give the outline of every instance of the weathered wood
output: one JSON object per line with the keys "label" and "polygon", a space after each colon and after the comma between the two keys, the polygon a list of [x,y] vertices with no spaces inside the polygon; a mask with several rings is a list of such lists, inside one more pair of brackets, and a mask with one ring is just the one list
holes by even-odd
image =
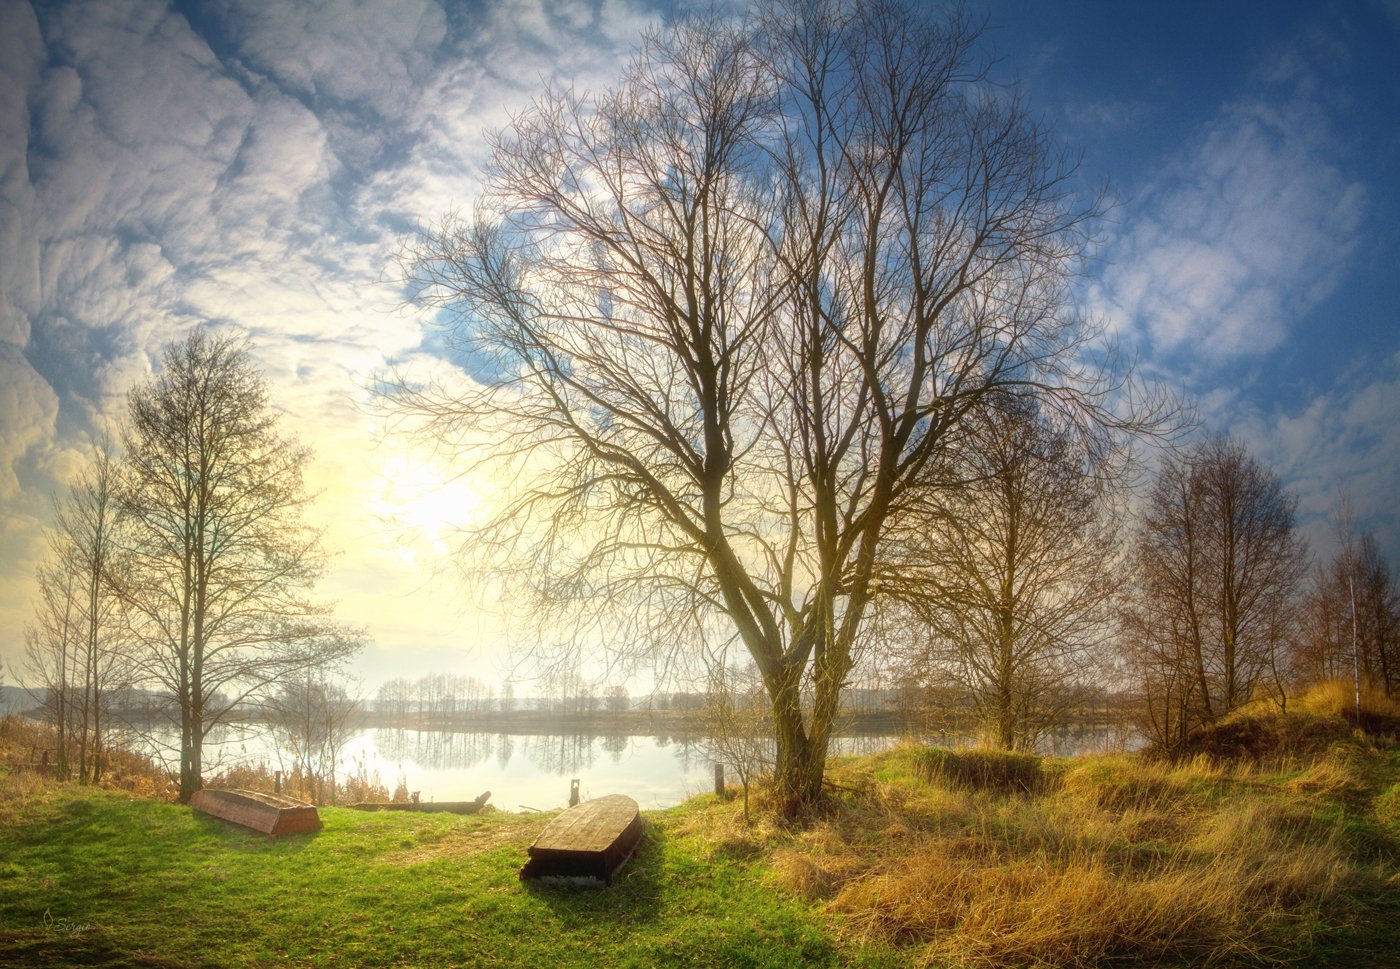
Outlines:
{"label": "weathered wood", "polygon": [[194,794],[189,803],[197,811],[270,835],[300,834],[319,831],[323,827],[315,806],[283,795],[237,790],[221,790],[201,789]]}
{"label": "weathered wood", "polygon": [[552,820],[528,850],[529,859],[519,874],[523,880],[542,878],[582,878],[609,884],[634,852],[640,840],[642,824],[637,803],[631,798],[621,795],[609,795],[569,808]]}
{"label": "weathered wood", "polygon": [[471,801],[422,802],[418,801],[404,802],[359,802],[349,806],[353,809],[364,811],[409,811],[425,813],[439,813],[474,814],[479,812],[491,797],[491,791],[486,791]]}

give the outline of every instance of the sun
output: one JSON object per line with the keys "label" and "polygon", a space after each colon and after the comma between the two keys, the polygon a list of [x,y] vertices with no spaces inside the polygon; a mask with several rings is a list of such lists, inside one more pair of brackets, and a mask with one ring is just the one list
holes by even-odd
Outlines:
{"label": "sun", "polygon": [[382,479],[374,504],[377,516],[390,533],[388,537],[402,557],[411,559],[423,552],[438,556],[452,552],[458,543],[461,530],[474,522],[481,504],[480,496],[466,475],[456,474],[436,459],[406,452],[397,452],[388,456],[382,467]]}

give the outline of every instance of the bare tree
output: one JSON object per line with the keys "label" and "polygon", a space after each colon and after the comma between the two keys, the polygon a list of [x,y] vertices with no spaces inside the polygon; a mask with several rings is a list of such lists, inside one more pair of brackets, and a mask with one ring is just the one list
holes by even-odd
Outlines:
{"label": "bare tree", "polygon": [[957,12],[942,18],[898,2],[791,0],[734,21],[690,17],[647,39],[616,90],[595,99],[551,88],[493,140],[487,187],[472,218],[447,217],[402,254],[409,285],[479,363],[469,387],[396,382],[394,402],[428,434],[514,485],[498,516],[472,534],[465,557],[529,588],[542,641],[591,652],[606,665],[644,652],[661,665],[698,646],[701,629],[717,614],[754,659],[770,700],[782,809],[795,814],[819,798],[829,740],[891,523],[921,489],[924,469],[991,395],[1013,389],[1040,398],[1047,412],[1092,434],[1116,423],[1105,408],[1106,369],[1083,370],[1093,332],[1068,307],[1067,296],[1096,203],[1080,204],[1071,188],[1074,165],[1008,90],[985,85],[972,53],[977,33]]}
{"label": "bare tree", "polygon": [[711,666],[701,721],[704,736],[703,747],[710,760],[732,767],[742,786],[745,821],[750,820],[750,796],[752,784],[773,769],[775,751],[771,731],[768,727],[770,709],[758,671],[751,663],[746,670],[735,670],[720,662]]}
{"label": "bare tree", "polygon": [[1360,676],[1392,696],[1400,685],[1400,590],[1389,564],[1369,532],[1354,533],[1345,503],[1337,515],[1338,550],[1330,562],[1317,568],[1302,604],[1299,631],[1295,646],[1294,661],[1299,678],[1315,681]]}
{"label": "bare tree", "polygon": [[395,726],[402,728],[407,722],[412,694],[412,688],[407,678],[399,677],[383,682],[376,695],[376,712],[380,717],[392,720]]}
{"label": "bare tree", "polygon": [[52,555],[35,570],[39,595],[33,620],[25,628],[25,651],[19,665],[20,673],[43,718],[54,727],[56,736],[55,769],[61,777],[68,777],[73,697],[70,685],[75,678],[74,668],[81,636],[80,597],[80,579],[67,565],[69,550],[61,543],[56,555]]}
{"label": "bare tree", "polygon": [[1240,443],[1219,435],[1204,439],[1183,454],[1167,458],[1154,484],[1136,543],[1130,601],[1123,613],[1123,632],[1142,691],[1147,724],[1156,741],[1170,748],[1178,744],[1193,727],[1211,722],[1246,701],[1269,678],[1286,646],[1285,629],[1306,560],[1306,546],[1294,533],[1295,498],[1285,491],[1276,473],[1250,455]]}
{"label": "bare tree", "polygon": [[605,697],[607,712],[612,713],[625,713],[631,709],[629,692],[624,684],[614,684],[607,689]]}
{"label": "bare tree", "polygon": [[128,684],[131,671],[131,647],[126,635],[120,601],[113,588],[113,578],[121,569],[120,539],[123,522],[117,499],[119,466],[108,435],[94,439],[88,461],[63,497],[55,500],[54,524],[49,531],[49,559],[36,571],[40,594],[35,621],[28,629],[24,667],[27,678],[42,690],[42,708],[49,714],[58,734],[58,770],[65,775],[73,772],[80,783],[96,783],[102,778],[108,731],[107,719],[113,695]]}
{"label": "bare tree", "polygon": [[1105,657],[1118,583],[1116,517],[1112,506],[1114,469],[1094,455],[1087,462],[1073,435],[1047,424],[1025,400],[1011,399],[980,416],[951,467],[937,473],[962,484],[929,490],[927,506],[898,524],[894,534],[900,555],[882,581],[910,606],[915,621],[909,631],[916,648],[902,666],[917,678],[954,683],[971,700],[988,740],[1005,749],[1032,749],[1043,730],[1064,722]]}
{"label": "bare tree", "polygon": [[307,667],[281,681],[268,699],[266,709],[278,749],[290,753],[292,764],[290,776],[304,786],[295,792],[316,804],[336,803],[338,771],[343,759],[343,751],[354,732],[354,720],[363,709],[359,698],[350,694],[343,683],[333,681],[322,668]]}
{"label": "bare tree", "polygon": [[310,451],[280,435],[262,374],[254,366],[245,343],[196,328],[185,340],[166,347],[160,374],[129,394],[130,423],[125,442],[128,478],[120,500],[132,527],[126,553],[130,567],[121,589],[141,645],[141,669],[146,678],[171,693],[179,715],[179,798],[186,802],[202,784],[202,748],[210,729],[232,717],[239,704],[283,677],[343,658],[359,648],[359,638],[328,623],[326,609],[306,596],[324,564],[318,534],[305,525],[300,514],[308,500],[301,476]]}

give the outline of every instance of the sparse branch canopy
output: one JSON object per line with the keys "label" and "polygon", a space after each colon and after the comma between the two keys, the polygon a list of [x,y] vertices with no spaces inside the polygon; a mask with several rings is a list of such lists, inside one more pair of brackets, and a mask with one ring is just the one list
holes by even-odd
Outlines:
{"label": "sparse branch canopy", "polygon": [[125,571],[121,550],[126,524],[117,500],[120,468],[109,434],[93,440],[87,461],[64,495],[55,499],[54,523],[48,534],[49,555],[36,571],[39,593],[35,617],[25,632],[27,641],[23,667],[29,680],[38,687],[37,700],[55,727],[58,741],[57,766],[61,775],[73,774],[81,783],[96,783],[103,775],[108,731],[108,715],[113,695],[130,681],[132,652],[119,599],[112,586]]}
{"label": "sparse branch canopy", "polygon": [[1294,531],[1295,498],[1284,489],[1277,474],[1228,437],[1211,436],[1166,460],[1154,483],[1135,543],[1132,592],[1123,616],[1123,630],[1132,668],[1142,690],[1144,723],[1155,742],[1171,750],[1196,726],[1212,722],[1251,698],[1258,688],[1277,688],[1277,672],[1286,650],[1296,592],[1306,561],[1306,547]]}
{"label": "sparse branch canopy", "polygon": [[929,488],[922,505],[896,523],[892,531],[895,553],[881,582],[918,620],[909,631],[910,648],[899,664],[909,682],[935,688],[954,685],[979,716],[986,740],[1005,749],[1032,749],[1043,731],[1064,722],[1069,710],[1082,701],[1092,673],[1103,669],[1119,582],[1115,468],[1087,463],[1073,435],[1047,424],[1025,400],[1013,398],[970,421],[970,434],[947,465],[936,468],[944,486]]}
{"label": "sparse branch canopy", "polygon": [[290,673],[335,662],[359,649],[358,635],[328,623],[325,607],[307,596],[325,561],[318,536],[300,517],[307,500],[301,476],[310,450],[280,436],[265,384],[243,341],[197,329],[185,340],[166,347],[161,374],[129,395],[130,422],[125,441],[127,476],[120,503],[131,525],[122,593],[141,644],[143,674],[173,695],[180,716],[180,797],[186,801],[201,784],[201,749],[209,729],[228,718],[238,703]]}
{"label": "sparse branch canopy", "polygon": [[1105,407],[1115,379],[1082,363],[1095,336],[1065,302],[1096,205],[1075,200],[1072,162],[1010,92],[984,84],[973,53],[977,33],[964,19],[894,2],[790,2],[736,19],[688,18],[649,38],[615,90],[593,99],[550,89],[493,140],[488,185],[471,218],[447,217],[402,253],[408,284],[475,362],[467,389],[398,385],[397,402],[441,441],[460,441],[508,467],[514,487],[499,516],[470,540],[469,556],[526,580],[536,592],[537,617],[557,631],[572,605],[591,603],[570,639],[651,650],[694,640],[675,631],[721,616],[753,658],[771,701],[778,744],[777,779],[788,809],[796,812],[819,796],[828,740],[889,527],[958,427],[998,392],[1033,396],[1060,421],[1094,433],[1123,425]]}

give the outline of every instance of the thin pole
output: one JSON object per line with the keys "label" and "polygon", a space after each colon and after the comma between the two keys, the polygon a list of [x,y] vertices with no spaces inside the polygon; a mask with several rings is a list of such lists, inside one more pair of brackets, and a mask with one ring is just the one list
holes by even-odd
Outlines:
{"label": "thin pole", "polygon": [[1361,728],[1361,697],[1359,673],[1359,655],[1356,605],[1354,589],[1354,576],[1349,573],[1348,577],[1349,591],[1351,603],[1351,617],[1352,621],[1355,703],[1357,728]]}

